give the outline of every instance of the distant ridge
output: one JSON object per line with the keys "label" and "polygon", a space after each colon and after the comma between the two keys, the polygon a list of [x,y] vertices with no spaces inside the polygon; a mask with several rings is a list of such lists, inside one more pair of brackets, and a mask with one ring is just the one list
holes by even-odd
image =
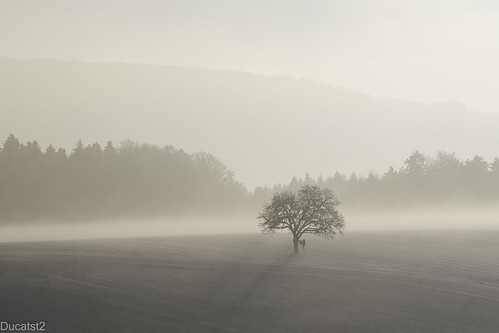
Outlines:
{"label": "distant ridge", "polygon": [[52,143],[72,148],[75,136],[87,143],[111,139],[118,141],[124,138],[159,144],[172,144],[190,151],[209,151],[224,161],[248,187],[289,181],[293,175],[332,175],[337,170],[348,173],[354,170],[366,173],[370,170],[383,172],[387,165],[399,163],[416,148],[431,154],[437,150],[445,150],[461,156],[480,154],[489,159],[499,154],[499,115],[468,112],[462,103],[448,102],[426,105],[419,103],[386,98],[379,98],[310,80],[281,76],[265,76],[219,69],[203,69],[156,65],[113,63],[88,63],[76,61],[38,60],[15,60],[0,58],[0,87],[2,94],[0,101],[0,134],[4,137],[14,132],[22,140],[38,139],[42,145]]}

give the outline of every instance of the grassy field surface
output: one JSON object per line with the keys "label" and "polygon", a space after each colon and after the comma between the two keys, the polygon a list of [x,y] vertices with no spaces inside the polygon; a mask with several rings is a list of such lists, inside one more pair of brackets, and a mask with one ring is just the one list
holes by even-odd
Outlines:
{"label": "grassy field surface", "polygon": [[307,237],[306,256],[291,257],[292,245],[289,235],[282,234],[270,237],[257,234],[184,236],[125,239],[8,243],[0,244],[0,321],[19,323],[45,321],[46,332],[350,332],[498,332],[499,325],[499,231],[392,231],[388,232],[352,232],[333,241]]}

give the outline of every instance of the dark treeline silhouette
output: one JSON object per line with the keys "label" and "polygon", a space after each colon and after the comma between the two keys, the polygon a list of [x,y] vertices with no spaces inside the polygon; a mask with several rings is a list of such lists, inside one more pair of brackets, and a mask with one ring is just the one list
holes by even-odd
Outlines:
{"label": "dark treeline silhouette", "polygon": [[45,219],[85,219],[115,217],[160,216],[164,215],[237,213],[249,199],[249,195],[243,185],[234,180],[233,173],[210,153],[188,154],[171,146],[162,147],[125,140],[115,147],[110,140],[104,147],[97,143],[85,145],[80,140],[70,153],[61,148],[57,149],[50,145],[43,152],[37,141],[22,143],[13,135],[9,135],[0,151],[0,221],[7,221]]}
{"label": "dark treeline silhouette", "polygon": [[349,177],[338,172],[331,177],[326,178],[320,177],[316,179],[311,177],[307,174],[304,179],[293,178],[288,185],[279,185],[272,188],[257,188],[254,193],[255,200],[264,201],[270,199],[273,193],[286,190],[295,191],[307,184],[333,189],[337,196],[346,207],[362,210],[364,209],[409,208],[416,205],[427,205],[442,206],[455,204],[463,206],[481,204],[485,205],[499,203],[499,161],[497,157],[491,162],[486,161],[483,157],[476,155],[472,159],[461,160],[455,154],[442,151],[437,153],[435,157],[429,157],[418,151],[414,151],[404,162],[403,166],[398,170],[391,166],[382,176],[372,173],[365,177],[352,173]]}
{"label": "dark treeline silhouette", "polygon": [[431,205],[438,206],[448,204],[466,205],[499,203],[499,158],[489,162],[479,155],[462,161],[452,153],[442,152],[431,158],[418,151],[413,152],[398,170],[391,166],[382,176],[371,173],[365,177],[352,173],[349,177],[336,171],[332,177],[314,179],[308,175],[303,179],[293,178],[289,184],[255,189],[251,195],[241,183],[236,181],[232,172],[214,156],[208,153],[189,154],[171,146],[160,147],[155,145],[141,144],[128,140],[116,146],[110,141],[103,147],[98,143],[84,145],[80,139],[70,153],[62,148],[56,149],[52,144],[43,151],[36,141],[22,143],[13,135],[9,135],[0,151],[0,221],[5,222],[23,220],[81,220],[107,218],[124,218],[174,216],[214,216],[249,213],[253,216],[275,193],[287,190],[298,191],[303,185],[315,185],[333,190],[344,208],[360,210],[406,208],[417,205]]}

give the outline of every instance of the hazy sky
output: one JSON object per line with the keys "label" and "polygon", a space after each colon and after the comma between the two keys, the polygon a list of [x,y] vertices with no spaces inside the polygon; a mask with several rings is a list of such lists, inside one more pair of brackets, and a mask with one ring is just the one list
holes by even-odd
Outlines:
{"label": "hazy sky", "polygon": [[225,68],[270,74],[281,73],[318,79],[371,94],[424,102],[455,100],[463,102],[473,111],[499,112],[499,95],[495,91],[499,68],[499,2],[482,0],[419,0],[415,1],[389,0],[300,1],[294,0],[237,1],[233,0],[89,1],[49,0],[45,1],[1,0],[0,5],[0,55],[15,58],[43,58],[152,63],[196,67]]}

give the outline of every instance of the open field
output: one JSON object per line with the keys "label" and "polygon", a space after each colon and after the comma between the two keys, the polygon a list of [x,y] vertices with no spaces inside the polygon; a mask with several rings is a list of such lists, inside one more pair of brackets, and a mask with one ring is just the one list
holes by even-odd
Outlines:
{"label": "open field", "polygon": [[106,240],[62,241],[0,244],[0,320],[13,323],[46,321],[46,332],[405,332],[498,332],[499,323],[499,231],[393,231],[389,232],[352,232],[331,242],[307,236],[307,256],[289,257],[292,247],[289,235],[264,236],[259,234],[183,236]]}

